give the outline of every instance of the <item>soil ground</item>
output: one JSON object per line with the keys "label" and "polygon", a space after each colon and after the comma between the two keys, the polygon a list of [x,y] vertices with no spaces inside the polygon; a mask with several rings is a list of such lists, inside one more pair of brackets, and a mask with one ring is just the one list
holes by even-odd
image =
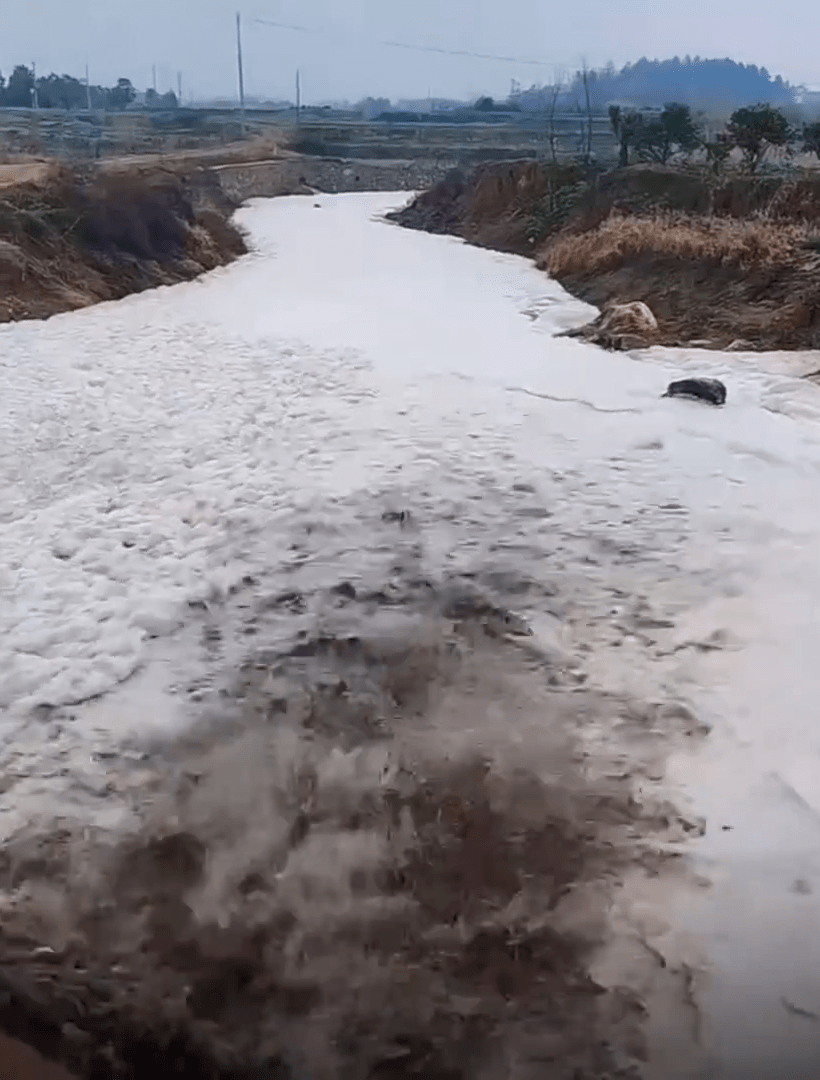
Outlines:
{"label": "soil ground", "polygon": [[[118,172],[147,169],[153,172],[191,170],[218,165],[279,158],[292,158],[300,156],[283,147],[274,139],[263,136],[212,147],[205,146],[193,149],[169,151],[164,153],[119,154],[84,164],[80,171]],[[0,161],[0,188],[32,183],[46,183],[56,167],[73,168],[71,162],[63,158],[15,154]]]}
{"label": "soil ground", "polygon": [[[579,166],[553,166],[516,162],[482,166],[470,174],[455,172],[393,217],[404,226],[460,236],[480,246],[531,256],[572,294],[601,308],[611,303],[646,302],[660,322],[659,344],[676,345],[692,342],[723,349],[740,340],[748,350],[820,349],[820,294],[817,232],[820,221],[820,179],[816,175],[714,178],[698,170],[641,166],[601,173],[587,172]],[[682,225],[686,227],[688,244],[678,243]]]}
{"label": "soil ground", "polygon": [[26,183],[41,181],[46,177],[49,167],[47,162],[24,162],[26,163],[4,164],[0,165],[0,187],[6,187]]}

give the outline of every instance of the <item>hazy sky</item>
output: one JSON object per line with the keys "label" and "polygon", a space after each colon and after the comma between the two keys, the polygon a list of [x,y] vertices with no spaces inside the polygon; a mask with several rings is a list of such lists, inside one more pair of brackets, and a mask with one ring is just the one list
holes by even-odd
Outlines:
{"label": "hazy sky", "polygon": [[[758,64],[794,83],[820,84],[820,5],[809,0],[717,0],[686,2],[663,0],[578,0],[560,5],[546,0],[249,0],[43,0],[0,0],[0,69],[6,76],[15,62],[36,63],[38,71],[83,75],[88,61],[92,82],[108,85],[125,75],[141,90],[152,84],[152,64],[157,66],[158,90],[176,88],[178,70],[183,72],[183,95],[236,96],[235,11],[242,9],[246,91],[250,95],[293,98],[295,70],[300,67],[304,101],[309,102],[332,98],[358,99],[366,95],[395,97],[506,95],[514,78],[524,85],[548,81],[557,66],[573,72],[585,57],[590,66],[672,56],[728,57]],[[455,57],[386,46],[384,40],[516,58],[503,61]],[[260,17],[318,30],[313,34],[258,24]]]}

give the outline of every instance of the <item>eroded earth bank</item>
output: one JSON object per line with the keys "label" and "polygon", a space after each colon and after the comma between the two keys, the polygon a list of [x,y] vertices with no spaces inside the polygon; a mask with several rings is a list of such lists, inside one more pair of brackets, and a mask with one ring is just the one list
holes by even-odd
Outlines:
{"label": "eroded earth bank", "polygon": [[658,321],[657,332],[643,344],[684,345],[745,351],[820,348],[820,293],[817,286],[819,261],[820,183],[815,170],[755,177],[738,172],[719,177],[696,167],[635,165],[625,169],[593,170],[581,166],[510,162],[454,172],[397,213],[394,220],[407,227],[460,236],[472,243],[530,257],[574,295],[598,307],[640,301],[648,305]]}

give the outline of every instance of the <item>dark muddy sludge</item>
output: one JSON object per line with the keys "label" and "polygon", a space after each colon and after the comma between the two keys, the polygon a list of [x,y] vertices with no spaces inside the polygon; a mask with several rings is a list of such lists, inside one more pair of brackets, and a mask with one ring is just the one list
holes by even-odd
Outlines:
{"label": "dark muddy sludge", "polygon": [[[60,1062],[81,1080],[315,1080],[486,1080],[633,1077],[641,1054],[641,1004],[592,980],[589,961],[606,939],[607,892],[635,851],[643,812],[628,778],[595,780],[576,735],[589,718],[616,717],[618,704],[593,695],[532,646],[526,622],[467,578],[453,581],[395,577],[373,592],[342,581],[332,588],[334,618],[296,635],[288,647],[260,647],[247,657],[224,696],[226,717],[165,748],[138,827],[123,839],[53,837],[53,858],[8,850],[1,881],[21,898],[4,917],[0,1029]],[[303,612],[296,591],[258,605]]]}

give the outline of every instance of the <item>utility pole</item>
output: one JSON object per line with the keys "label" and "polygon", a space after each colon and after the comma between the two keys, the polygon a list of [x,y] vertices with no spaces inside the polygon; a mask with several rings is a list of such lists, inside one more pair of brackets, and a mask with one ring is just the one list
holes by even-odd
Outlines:
{"label": "utility pole", "polygon": [[242,57],[241,28],[241,13],[237,12],[236,17],[237,39],[237,57],[240,104],[240,118],[241,132],[244,137],[245,133],[245,110],[244,81]]}
{"label": "utility pole", "polygon": [[589,80],[589,72],[587,67],[586,58],[583,62],[582,76],[585,95],[586,113],[587,127],[585,141],[585,148],[584,155],[586,164],[590,164],[592,152],[592,113],[590,97]]}
{"label": "utility pole", "polygon": [[177,73],[178,95],[178,103],[181,107],[182,103],[182,73],[181,71]]}
{"label": "utility pole", "polygon": [[152,65],[152,79],[153,89],[156,94],[157,88],[156,64]]}
{"label": "utility pole", "polygon": [[301,98],[300,75],[299,71],[297,68],[296,75],[296,111],[297,125],[300,121]]}
{"label": "utility pole", "polygon": [[35,110],[39,110],[39,105],[36,81],[36,63],[32,60],[32,75],[33,79],[32,94],[32,105]]}
{"label": "utility pole", "polygon": [[86,94],[87,108],[90,114],[92,108],[91,103],[90,87],[89,74],[89,67],[86,62],[85,71]]}

